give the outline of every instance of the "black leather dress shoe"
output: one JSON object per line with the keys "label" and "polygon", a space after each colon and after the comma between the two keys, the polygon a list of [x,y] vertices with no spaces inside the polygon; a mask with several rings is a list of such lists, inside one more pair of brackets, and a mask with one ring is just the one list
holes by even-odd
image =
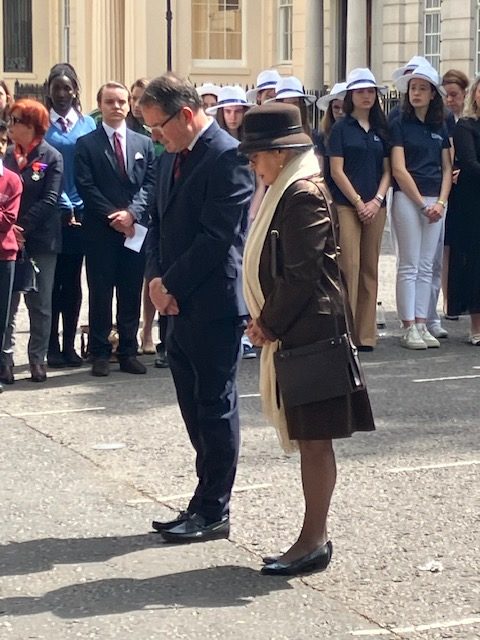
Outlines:
{"label": "black leather dress shoe", "polygon": [[159,344],[156,348],[157,353],[154,362],[154,368],[168,368],[169,365],[165,349],[163,345]]}
{"label": "black leather dress shoe", "polygon": [[62,356],[64,361],[64,365],[70,367],[80,367],[83,365],[83,361],[81,357],[76,353],[74,349],[70,349],[66,350],[64,349]]}
{"label": "black leather dress shoe", "polygon": [[93,361],[91,372],[92,376],[102,377],[110,375],[110,365],[107,359],[98,358]]}
{"label": "black leather dress shoe", "polygon": [[187,510],[183,510],[179,512],[176,518],[169,521],[162,521],[152,520],[152,528],[158,532],[160,532],[174,527],[189,519],[191,514]]}
{"label": "black leather dress shoe", "polygon": [[30,366],[31,376],[30,380],[33,382],[40,383],[45,382],[47,378],[45,365],[41,364],[31,364]]}
{"label": "black leather dress shoe", "polygon": [[47,363],[50,368],[64,368],[66,365],[63,355],[60,351],[49,351],[47,354]]}
{"label": "black leather dress shoe", "polygon": [[326,544],[310,553],[294,561],[287,563],[279,561],[278,560],[270,564],[266,564],[261,570],[261,573],[265,575],[284,575],[291,576],[309,572],[324,571],[328,566],[331,560],[333,549],[331,541],[328,541]]}
{"label": "black leather dress shoe", "polygon": [[119,363],[121,372],[126,372],[132,374],[145,374],[147,371],[146,367],[134,356],[127,357],[119,357]]}
{"label": "black leather dress shoe", "polygon": [[9,385],[14,384],[14,380],[13,367],[9,365],[3,365],[5,366],[0,366],[0,381],[1,383]]}
{"label": "black leather dress shoe", "polygon": [[199,514],[193,514],[188,519],[174,527],[160,531],[160,533],[166,541],[174,543],[181,543],[200,542],[219,539],[228,538],[230,533],[229,518],[227,517],[219,521],[208,524],[204,517]]}

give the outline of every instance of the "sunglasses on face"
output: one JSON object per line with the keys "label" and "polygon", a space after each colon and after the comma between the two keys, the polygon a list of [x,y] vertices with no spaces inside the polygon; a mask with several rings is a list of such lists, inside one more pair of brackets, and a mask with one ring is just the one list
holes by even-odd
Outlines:
{"label": "sunglasses on face", "polygon": [[8,124],[12,125],[21,124],[25,124],[25,122],[19,117],[10,117],[8,123]]}

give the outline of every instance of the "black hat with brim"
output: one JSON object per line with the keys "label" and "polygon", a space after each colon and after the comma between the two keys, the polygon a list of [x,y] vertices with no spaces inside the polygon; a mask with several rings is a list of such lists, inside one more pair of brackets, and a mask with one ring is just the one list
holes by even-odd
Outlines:
{"label": "black hat with brim", "polygon": [[244,128],[243,139],[239,146],[239,152],[246,154],[250,154],[254,152],[290,148],[307,149],[313,146],[312,140],[305,132],[302,125],[300,111],[297,106],[286,103],[272,102],[251,108],[245,115],[243,124]]}

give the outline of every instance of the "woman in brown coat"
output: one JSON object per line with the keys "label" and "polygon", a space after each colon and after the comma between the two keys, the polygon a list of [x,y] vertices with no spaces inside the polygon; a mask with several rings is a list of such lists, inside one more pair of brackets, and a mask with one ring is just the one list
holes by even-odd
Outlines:
{"label": "woman in brown coat", "polygon": [[354,431],[374,430],[368,395],[364,391],[299,406],[285,408],[278,400],[273,355],[281,341],[282,349],[307,345],[345,331],[345,303],[337,262],[337,254],[331,220],[324,193],[328,196],[310,138],[303,132],[299,110],[294,105],[271,103],[250,109],[245,118],[245,134],[239,150],[247,154],[256,173],[269,187],[248,237],[244,261],[244,294],[252,318],[247,332],[253,343],[262,347],[260,378],[260,389],[265,413],[275,426],[282,446],[287,453],[299,448],[301,459],[302,481],[306,506],[303,525],[297,542],[280,558],[266,558],[262,573],[288,575],[327,568],[333,547],[327,535],[327,516],[336,478],[336,468],[332,439],[349,437]]}

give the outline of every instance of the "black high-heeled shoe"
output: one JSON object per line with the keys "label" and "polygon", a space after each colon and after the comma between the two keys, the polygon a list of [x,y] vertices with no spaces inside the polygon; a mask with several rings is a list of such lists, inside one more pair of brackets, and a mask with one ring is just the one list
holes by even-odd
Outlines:
{"label": "black high-heeled shoe", "polygon": [[288,563],[277,561],[265,565],[261,570],[262,575],[287,575],[291,576],[299,574],[320,571],[324,571],[330,563],[333,551],[333,546],[330,540],[326,544],[316,549],[312,552],[298,559]]}

